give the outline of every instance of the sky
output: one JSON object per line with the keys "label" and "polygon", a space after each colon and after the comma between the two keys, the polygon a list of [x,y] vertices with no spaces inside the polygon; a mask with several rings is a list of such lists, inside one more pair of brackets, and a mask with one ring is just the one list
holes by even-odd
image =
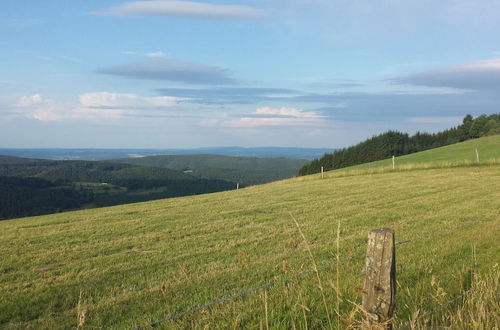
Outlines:
{"label": "sky", "polygon": [[417,131],[434,132],[460,124],[465,114],[500,113],[500,0],[265,0],[221,1],[25,0],[0,0],[0,148],[183,148],[227,146],[345,147],[390,129],[413,133]]}

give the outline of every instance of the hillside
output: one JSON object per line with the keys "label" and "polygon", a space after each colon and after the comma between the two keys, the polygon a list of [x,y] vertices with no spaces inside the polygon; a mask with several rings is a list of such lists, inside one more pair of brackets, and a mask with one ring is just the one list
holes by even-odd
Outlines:
{"label": "hillside", "polygon": [[[500,160],[500,135],[495,135],[466,141],[451,145],[402,156],[394,158],[397,166],[407,166],[413,164],[425,164],[454,163],[458,164],[463,163],[473,163],[477,162],[476,153],[476,148],[481,162],[487,162],[496,160]],[[358,169],[384,167],[392,167],[392,158],[388,159],[354,166],[345,169]]]}
{"label": "hillside", "polygon": [[483,114],[475,118],[470,115],[465,116],[461,125],[435,133],[427,133],[417,132],[411,136],[407,133],[395,131],[389,131],[372,137],[351,146],[329,153],[324,154],[323,157],[315,159],[309,163],[305,164],[298,172],[299,175],[305,175],[319,173],[323,170],[327,171],[359,165],[382,160],[394,156],[401,156],[454,144],[465,141],[500,134],[500,114],[493,114],[487,115]]}
{"label": "hillside", "polygon": [[138,166],[109,162],[73,161],[57,161],[0,156],[0,214],[0,219],[31,215],[45,214],[64,210],[136,202],[162,198],[207,193],[235,188],[234,184],[221,180],[201,179],[172,169]]}
{"label": "hillside", "polygon": [[[0,222],[0,283],[3,293],[0,298],[0,328],[71,328],[82,322],[89,328],[133,328],[226,296],[228,300],[184,315],[180,314],[162,324],[164,328],[258,328],[267,325],[271,328],[328,328],[328,315],[335,316],[336,296],[342,298],[340,304],[341,326],[348,327],[359,315],[354,304],[361,302],[362,271],[368,230],[384,226],[395,228],[397,241],[398,303],[396,325],[408,324],[412,316],[435,310],[437,305],[456,307],[458,295],[475,283],[471,278],[492,272],[500,256],[498,241],[500,214],[500,165],[488,165],[393,172],[321,179],[313,175],[304,180],[293,179],[232,191],[5,221]],[[323,290],[318,289],[318,279],[313,272],[303,272],[313,268],[309,248],[318,267]],[[279,281],[268,289],[251,289],[238,296],[230,295],[271,281]],[[330,266],[338,257],[341,261],[336,291],[336,267]],[[335,248],[337,225],[341,228],[338,253]],[[302,239],[292,218],[296,219],[307,240]],[[327,310],[323,309],[322,295],[326,301]]]}
{"label": "hillside", "polygon": [[283,179],[291,177],[295,175],[300,167],[307,163],[307,160],[284,158],[267,158],[245,157],[236,157],[216,155],[161,155],[136,158],[131,158],[115,160],[118,162],[136,165],[168,168],[173,170],[182,171],[198,177],[209,179],[217,179],[248,185],[260,184]]}

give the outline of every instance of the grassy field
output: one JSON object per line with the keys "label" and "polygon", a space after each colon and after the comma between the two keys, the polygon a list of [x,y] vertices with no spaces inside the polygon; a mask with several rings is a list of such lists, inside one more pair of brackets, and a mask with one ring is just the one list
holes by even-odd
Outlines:
{"label": "grassy field", "polygon": [[[495,135],[466,141],[464,142],[407,155],[398,157],[395,160],[397,166],[405,166],[414,164],[445,163],[464,164],[477,162],[476,153],[477,148],[480,161],[485,161],[500,160],[500,135]],[[392,159],[383,160],[350,167],[349,169],[358,169],[382,167],[392,167]]]}
{"label": "grassy field", "polygon": [[[361,302],[362,268],[367,232],[372,228],[387,226],[395,227],[397,242],[480,219],[489,219],[454,231],[398,246],[398,294],[397,323],[402,324],[458,294],[471,285],[470,272],[489,274],[500,257],[498,242],[500,213],[500,165],[487,166],[477,166],[392,172],[320,179],[315,175],[303,180],[289,180],[233,191],[4,221],[0,222],[0,328],[71,328],[80,324],[89,328],[132,328],[236,292],[312,268],[312,261],[306,250],[310,248],[315,262],[320,265],[351,255],[353,259],[338,266],[339,284],[337,291],[336,267],[323,268],[317,277],[313,274],[288,281],[161,324],[165,328],[289,328],[353,327],[359,315],[355,306]],[[301,237],[291,216],[296,219],[308,242]],[[338,253],[336,249],[337,225],[341,229]],[[341,318],[336,318],[338,301]]]}

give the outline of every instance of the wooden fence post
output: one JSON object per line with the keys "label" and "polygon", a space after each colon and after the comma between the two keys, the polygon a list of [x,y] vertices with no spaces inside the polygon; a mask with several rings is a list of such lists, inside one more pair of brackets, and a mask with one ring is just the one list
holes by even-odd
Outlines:
{"label": "wooden fence post", "polygon": [[392,329],[391,321],[395,307],[396,289],[396,269],[395,265],[396,261],[395,255],[394,234],[394,230],[390,228],[381,228],[370,231],[368,238],[368,243],[365,270],[365,280],[363,290],[363,308],[366,313],[365,322],[365,329]]}

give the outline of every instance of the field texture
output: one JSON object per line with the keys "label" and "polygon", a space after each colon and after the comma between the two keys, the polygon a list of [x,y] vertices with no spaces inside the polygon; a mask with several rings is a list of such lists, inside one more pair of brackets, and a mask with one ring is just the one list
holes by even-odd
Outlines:
{"label": "field texture", "polygon": [[[500,135],[496,135],[467,141],[443,147],[428,150],[395,158],[396,166],[416,164],[442,163],[447,164],[453,163],[456,164],[464,164],[477,162],[476,148],[479,155],[479,160],[485,162],[490,162],[494,160],[500,161]],[[392,159],[383,160],[350,167],[350,169],[356,169],[380,167],[392,167]]]}
{"label": "field texture", "polygon": [[[375,227],[388,226],[395,228],[397,241],[417,239],[397,246],[398,293],[397,324],[402,325],[442,303],[451,300],[471,286],[473,274],[491,273],[500,258],[498,242],[500,217],[500,165],[491,165],[393,172],[321,179],[316,175],[303,180],[289,180],[233,191],[4,221],[0,222],[0,328],[67,328],[79,326],[93,328],[133,328],[247,289],[275,280],[277,285],[242,293],[239,297],[160,323],[162,328],[290,328],[343,328],[353,326],[359,316],[355,305],[361,303],[362,272],[367,232]],[[342,260],[338,266],[321,267],[338,259]],[[315,263],[320,269],[318,275],[309,271]],[[294,217],[307,240],[302,239]],[[341,228],[337,251],[337,227]],[[462,228],[441,232],[464,224]],[[425,235],[438,231],[433,237]]]}

